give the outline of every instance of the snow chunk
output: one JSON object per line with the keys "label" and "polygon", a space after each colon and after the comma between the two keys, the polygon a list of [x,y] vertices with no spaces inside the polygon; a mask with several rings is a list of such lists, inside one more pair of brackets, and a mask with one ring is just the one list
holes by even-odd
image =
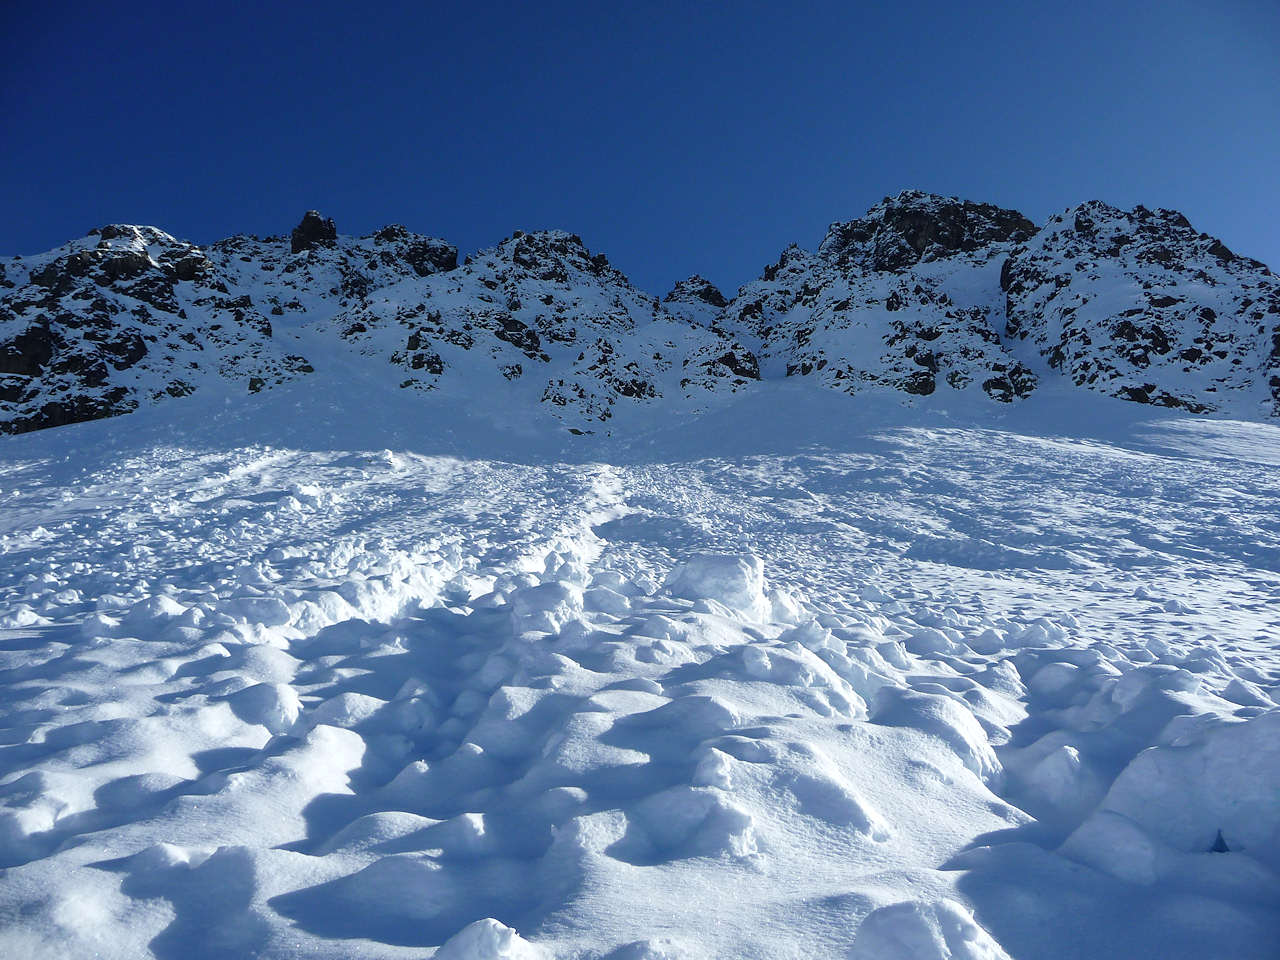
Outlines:
{"label": "snow chunk", "polygon": [[872,721],[887,726],[913,727],[940,738],[955,753],[968,769],[989,784],[1000,777],[1002,768],[982,726],[967,707],[949,696],[884,686],[877,695]]}
{"label": "snow chunk", "polygon": [[[1154,746],[1138,754],[1115,781],[1094,817],[1117,814],[1168,847],[1186,853],[1207,851],[1220,828],[1230,849],[1241,851],[1277,870],[1280,865],[1280,711],[1269,711],[1243,723],[1224,723],[1211,727],[1191,743]],[[1112,846],[1117,832],[1086,823],[1066,845],[1072,855],[1094,863],[1101,845]],[[1106,855],[1108,864],[1117,858]]]}
{"label": "snow chunk", "polygon": [[287,604],[277,597],[254,597],[248,596],[225,601],[219,604],[220,611],[248,623],[257,623],[267,627],[283,626],[290,622],[292,614]]}
{"label": "snow chunk", "polygon": [[705,554],[692,558],[676,567],[667,578],[663,588],[672,596],[692,600],[709,599],[750,620],[765,621],[773,614],[773,604],[766,599],[763,560],[752,554],[730,555]]}
{"label": "snow chunk", "polygon": [[386,701],[364,694],[347,692],[324,701],[316,707],[309,719],[309,724],[313,726],[323,724],[348,729],[358,727],[373,717],[386,705]]}
{"label": "snow chunk", "polygon": [[260,683],[248,687],[230,696],[229,701],[234,714],[247,723],[264,725],[273,735],[286,734],[292,729],[298,718],[301,710],[300,698],[293,687],[285,683]]}
{"label": "snow chunk", "polygon": [[511,597],[513,628],[517,634],[532,631],[556,634],[567,624],[580,618],[583,612],[584,603],[582,591],[575,585],[560,581],[546,583],[517,590]]}
{"label": "snow chunk", "polygon": [[541,948],[521,938],[515,930],[491,918],[487,918],[473,922],[449,939],[435,954],[435,960],[544,960],[550,956]]}
{"label": "snow chunk", "polygon": [[855,960],[1010,960],[1009,955],[974,919],[971,912],[954,900],[944,899],[933,903],[903,902],[875,910],[863,921],[851,957]]}

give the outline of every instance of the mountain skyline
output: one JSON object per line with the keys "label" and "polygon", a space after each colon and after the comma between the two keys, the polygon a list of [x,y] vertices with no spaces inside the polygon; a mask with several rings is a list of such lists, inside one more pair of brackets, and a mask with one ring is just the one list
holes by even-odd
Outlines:
{"label": "mountain skyline", "polygon": [[913,397],[970,389],[1001,403],[1014,402],[1053,378],[1123,399],[1188,410],[1266,419],[1280,410],[1280,283],[1263,263],[1238,254],[1170,209],[1123,211],[1091,200],[1037,226],[1019,212],[908,189],[877,203],[860,219],[834,222],[813,252],[792,244],[755,279],[728,296],[695,272],[662,297],[643,291],[577,235],[561,231],[514,232],[497,245],[460,259],[457,246],[392,224],[362,238],[341,234],[333,220],[311,210],[287,237],[234,236],[201,248],[152,227],[110,224],[41,256],[0,263],[0,428],[14,432],[113,415],[188,394],[213,382],[240,383],[252,392],[358,358],[404,389],[502,396],[519,409],[545,408],[575,434],[613,428],[615,414],[652,403],[695,415],[758,380],[801,376],[848,394],[886,388]]}

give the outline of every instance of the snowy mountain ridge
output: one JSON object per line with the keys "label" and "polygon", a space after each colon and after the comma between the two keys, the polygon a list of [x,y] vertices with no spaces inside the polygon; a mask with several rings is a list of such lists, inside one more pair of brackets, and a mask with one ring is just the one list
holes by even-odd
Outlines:
{"label": "snowy mountain ridge", "polygon": [[1280,282],[1263,264],[1235,254],[1170,210],[1121,211],[1095,201],[1070,209],[1039,228],[1015,210],[906,190],[873,206],[862,219],[833,223],[815,252],[793,246],[730,299],[696,273],[660,299],[637,289],[605,258],[565,231],[519,232],[459,264],[456,246],[393,225],[359,239],[339,235],[335,223],[310,210],[289,238],[234,237],[200,248],[153,227],[109,225],[48,253],[0,262],[0,432],[19,432],[111,416],[227,380],[253,392],[308,374],[332,352],[387,366],[405,389],[483,391],[516,404],[547,407],[573,432],[599,431],[622,406],[663,404],[693,414],[764,377],[809,376],[848,394],[883,387],[916,397],[949,390],[975,391],[1002,403],[1024,398],[1047,376],[1129,400],[1256,419],[1280,413]]}

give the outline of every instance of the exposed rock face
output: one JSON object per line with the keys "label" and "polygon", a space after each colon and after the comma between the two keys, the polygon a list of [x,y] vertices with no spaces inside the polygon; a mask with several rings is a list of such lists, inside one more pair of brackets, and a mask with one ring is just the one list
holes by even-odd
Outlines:
{"label": "exposed rock face", "polygon": [[215,271],[204,252],[153,228],[110,225],[41,257],[28,258],[25,281],[0,295],[0,428],[14,433],[129,412],[141,402],[186,395],[206,376],[272,384],[309,369],[305,361],[272,342],[270,322],[248,295],[233,296],[224,285],[209,281]]}
{"label": "exposed rock face", "polygon": [[682,302],[701,303],[720,308],[727,306],[728,302],[720,290],[700,275],[695,274],[690,277],[677,283],[674,288],[662,300],[667,303],[678,303]]}
{"label": "exposed rock face", "polygon": [[818,251],[824,258],[845,268],[851,267],[866,271],[898,271],[916,264],[972,252],[991,245],[1026,240],[1036,232],[1035,224],[1017,211],[909,190],[873,206],[864,218],[832,224]]}
{"label": "exposed rock face", "polygon": [[414,299],[391,310],[376,302],[344,314],[342,335],[367,354],[384,358],[401,369],[402,386],[433,389],[461,371],[475,383],[499,373],[518,394],[527,392],[528,402],[549,403],[567,423],[582,431],[612,418],[619,402],[666,400],[695,409],[712,391],[736,389],[759,374],[749,350],[720,331],[695,328],[637,289],[600,254],[592,254],[578,236],[559,231],[518,232],[494,248],[477,253],[463,265],[418,287]]}
{"label": "exposed rock face", "polygon": [[46,254],[9,261],[0,290],[0,432],[20,432],[126,413],[142,404],[187,395],[206,382],[231,380],[254,392],[311,372],[311,363],[274,328],[272,318],[330,314],[374,286],[434,271],[437,264],[456,264],[456,247],[402,231],[390,237],[343,241],[315,248],[310,259],[285,254],[279,243],[239,236],[202,248],[150,227],[109,225]]}
{"label": "exposed rock face", "polygon": [[1197,232],[1179,212],[1138,208],[1128,212],[1094,201],[1055,216],[1033,238],[1015,248],[1001,271],[1001,285],[1006,294],[1007,335],[1033,344],[1052,367],[1080,385],[1126,399],[1200,412],[1222,409],[1225,401],[1237,401],[1243,413],[1280,415],[1280,282],[1262,263],[1233,254],[1221,241]]}
{"label": "exposed rock face", "polygon": [[332,222],[309,210],[285,251],[283,239],[237,236],[201,248],[149,227],[110,225],[48,253],[0,263],[0,432],[18,432],[125,413],[143,404],[186,395],[206,383],[232,381],[253,392],[310,373],[312,364],[295,345],[299,331],[328,338],[391,368],[396,384],[415,389],[503,390],[514,406],[544,405],[576,433],[598,429],[624,411],[659,403],[676,412],[695,412],[763,377],[804,376],[848,393],[886,387],[911,398],[960,391],[1006,403],[1026,397],[1041,379],[1065,376],[1076,385],[1144,403],[1246,416],[1280,416],[1280,283],[1263,264],[1235,254],[1170,210],[1120,210],[1090,202],[1053,218],[1040,231],[1016,211],[908,190],[876,205],[861,219],[834,223],[814,253],[793,245],[730,300],[701,275],[680,282],[661,301],[638,290],[601,255],[565,231],[518,232],[459,264],[457,247],[394,225],[362,238],[339,237]]}
{"label": "exposed rock face", "polygon": [[728,302],[720,290],[700,275],[694,275],[677,283],[674,288],[662,298],[664,308],[670,313],[690,323],[706,327],[713,326]]}
{"label": "exposed rock face", "polygon": [[909,191],[876,206],[861,220],[833,224],[816,254],[792,245],[756,282],[745,285],[725,311],[723,323],[756,344],[766,375],[811,375],[851,394],[871,386],[887,386],[914,395],[931,395],[943,385],[956,389],[976,388],[1004,403],[1029,394],[1037,382],[1034,373],[1005,349],[998,331],[1004,326],[1003,305],[997,284],[999,264],[1014,242],[1035,230],[1027,219],[1012,211]]}
{"label": "exposed rock face", "polygon": [[394,224],[383,228],[373,235],[373,241],[382,256],[389,254],[392,258],[409,264],[420,277],[452,270],[457,266],[457,248],[437,240],[413,234],[404,225]]}
{"label": "exposed rock face", "polygon": [[293,229],[291,239],[291,252],[295,254],[321,246],[334,244],[337,240],[337,231],[333,218],[326,219],[317,211],[311,210],[306,212],[301,222]]}

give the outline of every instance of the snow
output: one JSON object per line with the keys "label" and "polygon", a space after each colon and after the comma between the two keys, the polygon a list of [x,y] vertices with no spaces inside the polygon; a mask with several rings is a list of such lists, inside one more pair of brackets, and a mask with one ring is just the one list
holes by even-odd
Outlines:
{"label": "snow", "polygon": [[935,903],[905,902],[881,908],[869,915],[863,924],[852,956],[857,960],[1007,960],[1009,955],[974,920],[970,912],[953,900],[945,899]]}
{"label": "snow", "polygon": [[568,436],[553,417],[477,392],[416,395],[335,351],[304,381],[250,396],[211,387],[177,404],[0,440],[0,956],[627,958],[780,957],[934,958],[1271,957],[1280,938],[1280,477],[1280,428],[1198,417],[1045,386],[1009,408],[958,392],[909,407],[868,390],[854,399],[801,377],[722,397],[700,414],[616,408],[614,436]]}

